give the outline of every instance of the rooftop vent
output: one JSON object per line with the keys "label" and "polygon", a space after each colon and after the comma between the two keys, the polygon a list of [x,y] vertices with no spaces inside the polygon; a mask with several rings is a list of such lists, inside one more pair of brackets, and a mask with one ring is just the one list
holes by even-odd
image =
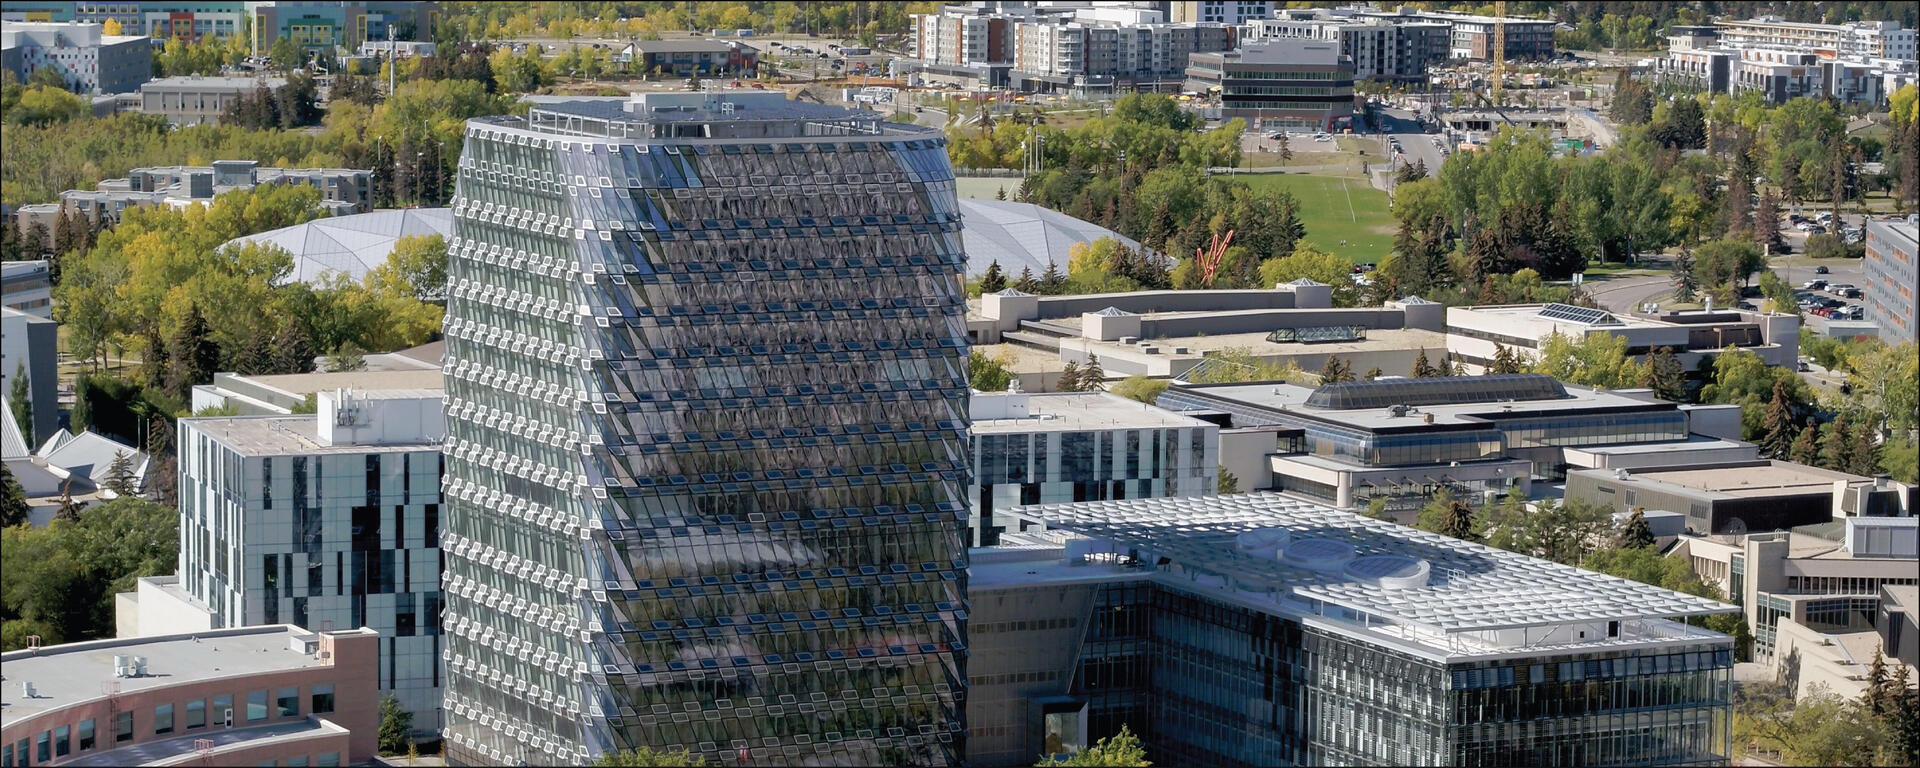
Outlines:
{"label": "rooftop vent", "polygon": [[1309,538],[1287,544],[1282,551],[1281,560],[1286,564],[1314,571],[1329,572],[1339,571],[1355,555],[1356,549],[1350,544],[1341,540],[1322,538]]}
{"label": "rooftop vent", "polygon": [[1386,589],[1407,589],[1423,587],[1428,584],[1431,568],[1429,563],[1423,560],[1397,555],[1376,555],[1357,558],[1346,563],[1342,569],[1342,574],[1361,583]]}

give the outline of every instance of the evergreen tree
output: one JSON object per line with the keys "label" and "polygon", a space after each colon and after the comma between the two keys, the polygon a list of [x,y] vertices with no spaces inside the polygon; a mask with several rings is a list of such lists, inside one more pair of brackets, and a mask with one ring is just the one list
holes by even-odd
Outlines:
{"label": "evergreen tree", "polygon": [[1022,271],[1013,283],[1013,287],[1020,291],[1031,294],[1036,294],[1040,292],[1040,288],[1031,271],[1031,267],[1023,267]]}
{"label": "evergreen tree", "polygon": [[74,381],[74,403],[70,410],[69,418],[70,430],[76,434],[87,430],[92,424],[92,375],[83,372],[76,374]]}
{"label": "evergreen tree", "polygon": [[394,695],[390,693],[380,699],[378,711],[379,716],[377,738],[379,751],[386,755],[398,754],[404,751],[412,733],[412,713],[402,708]]}
{"label": "evergreen tree", "polygon": [[1378,379],[1383,373],[1381,369],[1377,366],[1376,366],[1369,369],[1365,376],[1365,380],[1372,381]]}
{"label": "evergreen tree", "polygon": [[1514,374],[1521,373],[1523,367],[1520,362],[1518,355],[1510,348],[1497,343],[1493,359],[1493,364],[1487,369],[1486,374]]}
{"label": "evergreen tree", "polygon": [[1664,400],[1675,402],[1684,402],[1687,394],[1684,369],[1670,347],[1660,346],[1648,357],[1648,364],[1644,366],[1641,386],[1652,390],[1655,395]]}
{"label": "evergreen tree", "polygon": [[62,483],[60,496],[58,500],[58,507],[54,516],[54,520],[76,521],[80,520],[79,508],[72,496],[71,490],[72,480],[68,479]]}
{"label": "evergreen tree", "polygon": [[1763,456],[1779,459],[1790,455],[1793,441],[1798,433],[1789,401],[1787,384],[1785,378],[1776,378],[1772,390],[1772,395],[1761,425],[1760,445]]}
{"label": "evergreen tree", "polygon": [[9,387],[8,402],[24,441],[29,448],[36,444],[36,436],[34,432],[33,413],[28,379],[24,366],[24,358],[18,361]]}
{"label": "evergreen tree", "polygon": [[1755,242],[1769,248],[1775,253],[1781,253],[1785,242],[1781,232],[1780,223],[1781,212],[1779,202],[1770,190],[1761,196],[1754,215],[1753,238]]}
{"label": "evergreen tree", "polygon": [[10,527],[27,523],[29,519],[30,508],[27,502],[23,487],[14,477],[7,463],[0,461],[0,527]]}
{"label": "evergreen tree", "polygon": [[151,417],[145,449],[150,458],[145,481],[145,493],[149,500],[171,509],[176,504],[177,461],[173,443],[173,431],[169,421],[162,415],[156,414]]}
{"label": "evergreen tree", "polygon": [[1005,187],[1003,186],[996,189],[995,199],[999,201],[1003,201],[1007,200],[1007,195]]}
{"label": "evergreen tree", "polygon": [[277,373],[272,339],[264,334],[251,334],[246,338],[229,363],[228,368],[245,375],[267,375]]}
{"label": "evergreen tree", "polygon": [[1681,301],[1690,301],[1694,299],[1701,287],[1695,261],[1691,255],[1684,253],[1675,258],[1671,268],[1671,280],[1674,286],[1677,298]]}
{"label": "evergreen tree", "polygon": [[134,491],[134,481],[131,463],[131,456],[125,451],[117,451],[109,466],[105,486],[119,496],[125,496],[132,495]]}
{"label": "evergreen tree", "polygon": [[1215,489],[1218,495],[1227,495],[1241,493],[1237,476],[1224,468],[1220,468]]}
{"label": "evergreen tree", "polygon": [[308,373],[313,371],[316,354],[310,339],[303,325],[297,320],[289,319],[283,322],[274,338],[272,346],[273,355],[272,372],[279,374]]}
{"label": "evergreen tree", "polygon": [[991,263],[989,268],[984,275],[981,282],[982,293],[992,294],[1004,290],[1007,285],[1007,279],[999,263],[996,259]]}
{"label": "evergreen tree", "polygon": [[1656,541],[1644,516],[1644,507],[1635,507],[1620,536],[1620,547],[1625,548],[1643,548],[1653,546]]}
{"label": "evergreen tree", "polygon": [[1079,391],[1082,376],[1079,364],[1069,360],[1056,383],[1056,390],[1063,392],[1072,392]]}
{"label": "evergreen tree", "polygon": [[1463,362],[1459,356],[1449,354],[1450,364],[1445,375],[1455,377],[1465,376],[1466,373]]}
{"label": "evergreen tree", "polygon": [[1846,471],[1850,450],[1849,446],[1852,430],[1851,420],[1844,413],[1836,420],[1823,426],[1821,440],[1818,466],[1835,471]]}
{"label": "evergreen tree", "polygon": [[218,346],[211,338],[211,331],[197,304],[190,309],[188,317],[170,340],[168,346],[169,366],[167,380],[167,391],[181,400],[190,400],[192,385],[210,382],[219,363],[220,353]]}
{"label": "evergreen tree", "polygon": [[1893,710],[1894,701],[1893,692],[1889,687],[1890,682],[1884,657],[1880,648],[1876,647],[1869,669],[1868,684],[1863,694],[1863,702],[1875,717],[1884,717]]}
{"label": "evergreen tree", "polygon": [[1473,510],[1465,501],[1454,499],[1448,505],[1440,521],[1439,528],[1436,533],[1458,539],[1469,541],[1474,541],[1478,539],[1474,526]]}
{"label": "evergreen tree", "polygon": [[1795,463],[1811,466],[1819,464],[1819,429],[1817,425],[1809,425],[1800,430],[1799,435],[1792,444],[1789,455],[1789,460]]}
{"label": "evergreen tree", "polygon": [[1040,280],[1041,289],[1040,293],[1047,295],[1058,295],[1064,292],[1066,284],[1066,277],[1055,262],[1050,260]]}
{"label": "evergreen tree", "polygon": [[1410,376],[1416,378],[1436,377],[1440,375],[1439,371],[1433,367],[1428,358],[1426,349],[1422,347],[1410,371]]}
{"label": "evergreen tree", "polygon": [[1848,449],[1846,457],[1846,471],[1857,475],[1872,476],[1880,473],[1881,455],[1882,451],[1879,432],[1870,419],[1863,418],[1848,437]]}
{"label": "evergreen tree", "polygon": [[1082,368],[1078,382],[1080,391],[1092,392],[1104,390],[1105,373],[1096,355],[1090,357],[1088,364]]}
{"label": "evergreen tree", "polygon": [[1910,665],[1902,664],[1896,668],[1888,688],[1892,698],[1887,720],[1894,747],[1891,765],[1912,765],[1920,761],[1920,693],[1910,688]]}
{"label": "evergreen tree", "polygon": [[1349,363],[1333,355],[1329,355],[1326,359],[1320,374],[1320,383],[1324,385],[1351,381],[1353,377]]}

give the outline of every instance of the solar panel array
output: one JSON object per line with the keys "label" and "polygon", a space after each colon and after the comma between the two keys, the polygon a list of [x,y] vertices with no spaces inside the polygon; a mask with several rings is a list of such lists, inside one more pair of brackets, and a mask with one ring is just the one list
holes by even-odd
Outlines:
{"label": "solar panel array", "polygon": [[1609,312],[1600,309],[1574,306],[1560,303],[1551,303],[1544,306],[1537,314],[1542,317],[1579,323],[1591,326],[1620,326],[1625,325]]}
{"label": "solar panel array", "polygon": [[1362,326],[1318,326],[1319,327],[1284,328],[1273,331],[1267,336],[1267,341],[1277,343],[1319,343],[1357,341],[1366,339],[1366,328]]}
{"label": "solar panel array", "polygon": [[1500,374],[1476,376],[1388,379],[1328,384],[1317,388],[1303,403],[1308,407],[1332,410],[1347,410],[1385,408],[1397,405],[1419,406],[1559,399],[1570,397],[1564,387],[1552,377],[1539,374]]}

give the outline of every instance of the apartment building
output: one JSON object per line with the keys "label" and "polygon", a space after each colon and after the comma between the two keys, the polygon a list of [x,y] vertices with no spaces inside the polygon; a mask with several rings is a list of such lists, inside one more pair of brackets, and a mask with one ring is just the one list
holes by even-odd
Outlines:
{"label": "apartment building", "polygon": [[1235,27],[1214,23],[1178,24],[1115,24],[1077,21],[1060,23],[1016,23],[1012,81],[1024,90],[1105,89],[1126,86],[1164,90],[1176,89],[1184,80],[1184,72],[1191,54],[1231,49],[1237,36]]}
{"label": "apartment building", "polygon": [[1278,18],[1253,21],[1242,27],[1241,43],[1279,39],[1293,39],[1337,42],[1342,55],[1352,60],[1354,79],[1424,82],[1428,68],[1449,59],[1451,28],[1447,23],[1428,21],[1391,21],[1383,18],[1333,14],[1323,9],[1279,11]]}
{"label": "apartment building", "polygon": [[59,73],[68,90],[83,94],[116,94],[134,91],[152,76],[152,48],[147,37],[136,35],[105,35],[100,24],[72,22],[8,22],[0,25],[0,67],[13,73],[19,82],[26,83],[37,70],[46,69]]}
{"label": "apartment building", "polygon": [[78,2],[55,0],[10,0],[0,12],[0,18],[12,21],[68,21],[102,23],[110,18],[120,23],[125,34],[195,42],[205,38],[225,38],[246,32],[253,54],[265,55],[282,36],[307,49],[356,49],[367,40],[386,40],[390,34],[400,39],[430,40],[439,5],[429,0],[123,0],[119,2]]}
{"label": "apartment building", "polygon": [[1175,23],[1214,23],[1232,25],[1242,25],[1254,20],[1272,17],[1275,4],[1269,0],[1176,0],[1169,4],[1169,20]]}
{"label": "apartment building", "polygon": [[1901,219],[1870,219],[1866,226],[1864,272],[1864,291],[1866,295],[1866,318],[1878,327],[1880,338],[1890,344],[1920,340],[1920,302],[1916,302],[1916,286],[1920,284],[1920,256],[1916,255],[1916,233],[1920,231],[1915,215]]}
{"label": "apartment building", "polygon": [[1857,22],[1845,24],[1824,24],[1786,21],[1774,15],[1745,20],[1718,19],[1715,23],[1722,44],[1734,47],[1756,46],[1807,51],[1826,58],[1879,58],[1912,60],[1916,58],[1916,29],[1902,29],[1900,22],[1890,20]]}

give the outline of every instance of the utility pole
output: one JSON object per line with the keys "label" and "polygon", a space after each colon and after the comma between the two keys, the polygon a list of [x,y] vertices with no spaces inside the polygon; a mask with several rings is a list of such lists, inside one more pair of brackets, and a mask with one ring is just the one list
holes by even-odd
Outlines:
{"label": "utility pole", "polygon": [[1492,58],[1492,73],[1491,98],[1496,109],[1501,103],[1503,94],[1506,51],[1506,0],[1497,0],[1494,4],[1495,19]]}

